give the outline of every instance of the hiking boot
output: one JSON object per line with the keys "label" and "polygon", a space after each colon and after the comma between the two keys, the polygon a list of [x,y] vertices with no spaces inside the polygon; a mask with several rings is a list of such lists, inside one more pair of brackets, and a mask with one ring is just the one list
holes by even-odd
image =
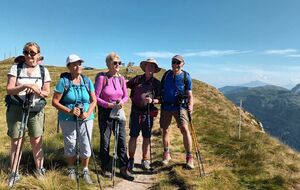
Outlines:
{"label": "hiking boot", "polygon": [[68,177],[73,180],[77,180],[75,179],[77,178],[75,168],[69,168],[67,172],[68,173]]}
{"label": "hiking boot", "polygon": [[90,177],[89,172],[88,170],[83,170],[83,177],[84,181],[88,184],[93,184],[93,182]]}
{"label": "hiking boot", "polygon": [[171,159],[170,152],[169,151],[165,151],[163,154],[163,162],[162,160],[163,165],[167,165]]}
{"label": "hiking boot", "polygon": [[194,163],[192,155],[190,155],[186,157],[186,168],[189,169],[194,169]]}
{"label": "hiking boot", "polygon": [[20,180],[20,175],[18,173],[14,172],[12,172],[9,177],[8,181],[8,185],[10,188],[14,186],[16,183],[16,182]]}
{"label": "hiking boot", "polygon": [[128,164],[127,169],[128,167],[129,172],[132,172],[134,167],[134,158],[129,158]]}
{"label": "hiking boot", "polygon": [[134,179],[134,178],[130,173],[127,168],[128,167],[123,167],[120,169],[120,173],[123,178],[129,181],[133,181]]}
{"label": "hiking boot", "polygon": [[42,168],[35,170],[34,173],[37,178],[41,178],[45,176],[46,170],[45,168]]}
{"label": "hiking boot", "polygon": [[111,178],[112,177],[112,173],[109,171],[105,169],[102,169],[102,175],[107,178]]}
{"label": "hiking boot", "polygon": [[143,169],[146,170],[150,170],[151,169],[150,162],[149,160],[142,160],[141,163]]}

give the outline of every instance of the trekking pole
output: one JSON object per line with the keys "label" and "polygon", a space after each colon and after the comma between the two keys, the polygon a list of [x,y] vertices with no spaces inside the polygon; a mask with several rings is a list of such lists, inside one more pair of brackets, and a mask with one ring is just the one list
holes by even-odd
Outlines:
{"label": "trekking pole", "polygon": [[151,140],[151,125],[150,110],[150,105],[151,104],[147,103],[147,121],[148,127],[150,134],[149,140],[150,148],[150,167],[152,164],[152,155]]}
{"label": "trekking pole", "polygon": [[114,120],[113,123],[115,124],[113,124],[115,128],[115,135],[114,150],[113,156],[112,167],[112,174],[113,186],[114,188],[115,178],[116,167],[117,157],[118,159],[117,154],[118,145],[119,129],[119,124],[117,120]]}
{"label": "trekking pole", "polygon": [[91,141],[87,127],[87,125],[86,121],[82,121],[84,122],[87,135],[91,151],[92,157],[93,157],[95,172],[96,170],[98,185],[99,183],[99,188],[102,190],[102,187],[100,183],[100,180],[97,168],[95,156],[92,146]]}
{"label": "trekking pole", "polygon": [[[28,94],[27,93],[25,102],[24,102],[22,107],[23,111],[22,117],[21,126],[19,130],[19,135],[16,150],[14,154],[14,159],[12,165],[12,171],[17,160],[17,163],[15,173],[13,177],[13,181],[12,186],[12,188],[15,183],[15,179],[17,174],[17,172],[19,169],[20,162],[21,158],[22,150],[24,142],[25,134],[25,130],[27,126],[30,112],[30,107],[32,103],[33,99],[32,101],[33,96],[30,94]],[[19,146],[19,143],[21,143],[19,151],[17,151]],[[22,135],[22,137],[20,136]],[[20,138],[21,137],[21,140]]]}
{"label": "trekking pole", "polygon": [[79,135],[78,125],[79,121],[78,118],[76,115],[73,117],[76,117],[76,163],[77,167],[76,178],[77,188],[78,190],[80,189],[79,178],[79,141],[78,143]]}
{"label": "trekking pole", "polygon": [[190,125],[192,139],[194,143],[194,147],[197,159],[197,161],[200,177],[205,176],[205,174],[203,162],[200,152],[200,148],[199,144],[197,140],[196,134],[193,126],[192,121],[191,113],[188,111],[189,126]]}

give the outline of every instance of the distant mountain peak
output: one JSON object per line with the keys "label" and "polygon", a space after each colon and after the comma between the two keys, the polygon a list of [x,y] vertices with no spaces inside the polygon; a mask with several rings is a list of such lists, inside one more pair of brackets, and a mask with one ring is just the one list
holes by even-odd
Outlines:
{"label": "distant mountain peak", "polygon": [[298,84],[294,87],[291,89],[291,93],[293,94],[300,95],[300,83]]}
{"label": "distant mountain peak", "polygon": [[238,85],[236,86],[248,87],[252,88],[253,87],[257,87],[261,86],[270,85],[268,83],[264,83],[264,82],[257,80],[253,80],[255,81],[250,81],[250,82]]}

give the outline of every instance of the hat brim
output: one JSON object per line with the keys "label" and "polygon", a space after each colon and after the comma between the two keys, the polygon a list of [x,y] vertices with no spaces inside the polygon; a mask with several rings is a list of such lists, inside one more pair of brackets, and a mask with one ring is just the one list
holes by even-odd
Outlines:
{"label": "hat brim", "polygon": [[155,65],[155,68],[154,73],[157,73],[162,69],[158,67],[157,63],[153,62],[146,61],[142,61],[140,64],[141,69],[145,72],[145,68],[147,63],[150,63]]}

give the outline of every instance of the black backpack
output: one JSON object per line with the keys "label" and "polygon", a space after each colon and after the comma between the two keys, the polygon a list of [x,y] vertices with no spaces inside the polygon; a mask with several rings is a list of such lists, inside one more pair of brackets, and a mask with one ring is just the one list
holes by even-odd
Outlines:
{"label": "black backpack", "polygon": [[[41,79],[42,81],[42,87],[40,88],[43,88],[45,77],[45,69],[43,65],[39,65],[41,76],[39,77],[21,77],[20,74],[23,67],[24,66],[22,65],[26,63],[19,63],[17,65],[17,73],[16,80],[24,78],[37,79]],[[24,103],[23,100],[17,95],[13,95],[14,97],[18,102],[15,102],[11,99],[10,95],[6,95],[5,99],[6,105],[7,106],[9,106],[9,104],[14,102],[16,104],[24,105],[22,104]]]}

